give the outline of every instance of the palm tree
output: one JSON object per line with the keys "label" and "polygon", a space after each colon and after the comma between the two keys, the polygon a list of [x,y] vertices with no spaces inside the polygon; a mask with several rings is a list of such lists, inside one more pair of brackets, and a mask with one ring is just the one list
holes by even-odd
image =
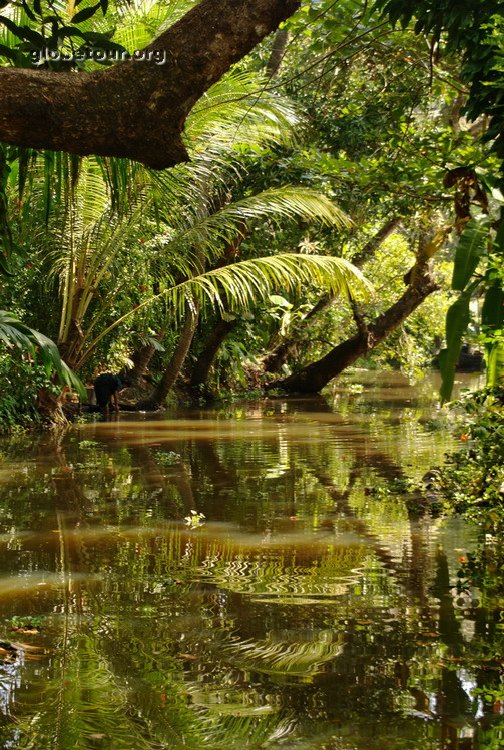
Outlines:
{"label": "palm tree", "polygon": [[[242,267],[239,263],[234,270],[206,276],[202,273],[206,263],[215,264],[224,247],[259,221],[277,221],[297,217],[339,227],[349,222],[340,210],[319,192],[292,186],[270,189],[230,203],[229,190],[231,182],[239,183],[244,172],[242,150],[263,148],[271,143],[290,143],[299,118],[288,101],[270,94],[256,101],[257,76],[237,72],[216,85],[201,101],[189,120],[187,136],[192,148],[192,162],[160,174],[122,162],[91,158],[75,163],[66,155],[53,160],[53,182],[62,186],[60,200],[48,207],[49,160],[32,164],[29,181],[30,213],[24,215],[23,233],[29,243],[38,240],[49,279],[58,277],[61,303],[58,346],[69,366],[78,369],[87,364],[105,335],[133,319],[158,299],[174,300],[185,309],[195,291],[205,289],[215,305],[224,293],[232,307],[243,295],[243,287],[236,283]],[[290,254],[288,261],[289,276],[281,271],[286,261],[278,260],[265,275],[264,267],[246,265],[247,281],[259,298],[277,282],[292,288],[302,280],[306,284],[308,269],[316,270],[314,263]],[[318,282],[325,268],[324,286],[333,284],[332,274],[341,272],[341,266],[327,258],[317,266]],[[154,294],[145,293],[152,288],[152,271],[162,280],[163,292]],[[135,294],[134,310],[127,292]],[[345,285],[352,274],[345,267]],[[143,246],[138,245],[146,235],[149,239]],[[195,277],[191,286],[181,284]],[[146,286],[140,295],[138,286]]]}
{"label": "palm tree", "polygon": [[[325,288],[347,291],[351,284],[363,287],[362,277],[335,259],[288,255],[239,263],[221,269],[223,249],[242,238],[258,222],[277,222],[295,217],[339,227],[349,223],[341,211],[319,192],[293,186],[270,189],[232,201],[230,192],[242,183],[246,171],[243,155],[276,144],[291,145],[301,119],[290,101],[268,90],[257,96],[265,81],[256,74],[233,71],[202,97],[188,119],[185,135],[192,162],[158,174],[124,160],[74,157],[62,154],[19,152],[17,165],[9,179],[19,184],[20,239],[31,249],[37,243],[42,271],[49,284],[59,288],[60,318],[57,330],[58,349],[69,366],[77,370],[89,365],[99,345],[110,342],[106,337],[119,329],[134,336],[136,320],[138,338],[159,337],[176,321],[183,326],[173,356],[151,401],[160,404],[176,378],[191,342],[202,302],[232,309],[239,305],[249,306],[276,288],[296,290],[302,283],[319,283]],[[122,26],[115,39],[130,49],[141,48],[155,26],[172,24],[176,14],[187,10],[187,0],[166,7],[146,2],[116,9]],[[100,31],[100,22],[93,16],[88,25]]]}

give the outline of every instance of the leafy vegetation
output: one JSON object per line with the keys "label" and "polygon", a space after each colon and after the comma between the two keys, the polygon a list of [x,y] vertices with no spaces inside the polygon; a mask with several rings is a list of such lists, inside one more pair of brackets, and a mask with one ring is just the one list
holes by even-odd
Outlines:
{"label": "leafy vegetation", "polygon": [[[272,42],[267,41],[211,88],[195,105],[186,123],[185,138],[191,161],[158,174],[125,159],[76,156],[5,145],[1,147],[0,218],[5,279],[0,302],[55,342],[63,361],[87,380],[103,369],[129,370],[144,408],[161,406],[171,391],[188,382],[196,399],[228,389],[271,386],[274,372],[284,388],[294,372],[295,388],[303,387],[303,369],[317,367],[327,371],[311,382],[327,382],[337,374],[326,364],[342,345],[349,365],[362,356],[367,366],[399,366],[414,378],[439,354],[444,400],[449,399],[462,343],[485,348],[490,383],[499,382],[502,353],[499,160],[492,100],[499,69],[499,3],[487,4],[479,12],[445,9],[429,16],[429,2],[405,10],[403,4],[383,1],[374,9],[353,0],[336,4],[324,0],[314,8],[305,3]],[[6,4],[2,17],[2,59],[6,66],[21,65],[83,75],[122,52],[130,54],[146,45],[155,29],[170,27],[195,3],[181,1],[172,3],[92,4],[77,8],[42,3]],[[363,295],[365,282],[349,261],[372,279],[374,292]],[[103,61],[93,54],[100,49],[111,54]],[[70,386],[68,372],[57,374]],[[398,19],[403,30],[391,30]],[[338,294],[347,304],[333,303]]]}
{"label": "leafy vegetation", "polygon": [[[502,746],[502,589],[504,526],[504,181],[504,0],[431,0],[201,0],[0,0],[0,130],[8,142],[0,143],[0,431],[13,434],[2,442],[0,524],[2,554],[0,673],[1,738],[7,747],[200,748],[354,748],[460,747],[494,750]],[[34,434],[17,428],[61,423],[87,408],[86,388],[104,371],[118,372],[130,385],[122,408],[150,412],[172,402],[195,407],[192,422],[139,416],[131,430],[81,417],[74,430]],[[423,406],[395,373],[339,377],[351,367],[402,371],[411,383],[439,366],[444,413]],[[485,359],[487,389],[450,405],[462,354],[474,364]],[[429,502],[469,519],[478,536],[476,550],[466,552],[466,532],[433,516]],[[317,396],[304,411],[282,393],[318,393],[335,379],[334,405]],[[461,406],[468,416],[455,417],[457,446],[442,468],[432,469],[449,441],[446,424]],[[239,26],[247,12],[275,7],[275,23]],[[259,40],[288,13],[293,14],[240,61],[242,39]],[[222,7],[223,22],[193,28]],[[205,405],[216,397],[225,397],[210,417]],[[211,53],[199,43],[204,31],[211,36]],[[141,149],[159,135],[149,159]],[[103,80],[109,87],[106,102],[97,95]],[[169,49],[154,39],[168,33]]]}
{"label": "leafy vegetation", "polygon": [[464,409],[465,417],[457,426],[457,435],[462,445],[461,449],[448,455],[444,467],[434,476],[434,485],[447,510],[462,514],[471,520],[478,529],[479,545],[475,552],[467,554],[460,574],[461,582],[465,579],[474,585],[478,585],[489,594],[503,595],[504,557],[503,553],[504,525],[504,421],[503,417],[504,389],[488,388],[477,393],[466,396],[459,404]]}

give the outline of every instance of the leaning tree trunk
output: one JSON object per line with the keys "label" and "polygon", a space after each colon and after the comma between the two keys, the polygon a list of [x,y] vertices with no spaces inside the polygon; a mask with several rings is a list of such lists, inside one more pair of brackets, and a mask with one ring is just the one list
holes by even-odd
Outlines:
{"label": "leaning tree trunk", "polygon": [[129,382],[132,387],[140,387],[143,383],[143,378],[152,359],[157,349],[151,344],[143,344],[133,353],[132,357],[133,367],[127,373],[127,377]]}
{"label": "leaning tree trunk", "polygon": [[[294,352],[300,341],[299,337],[291,335],[285,338],[264,355],[262,359],[262,365],[265,372],[277,373],[281,371],[283,366]],[[300,328],[305,329],[311,325],[318,314],[323,310],[330,306],[336,298],[335,295],[327,294],[322,297],[306,315],[300,324]]]}
{"label": "leaning tree trunk", "polygon": [[356,335],[340,344],[319,360],[294,373],[286,379],[269,384],[269,386],[295,393],[315,393],[319,391],[360,357],[375,348],[415,310],[419,307],[428,296],[440,288],[426,267],[421,274],[415,266],[412,283],[398,300],[370,324],[362,326]]}
{"label": "leaning tree trunk", "polygon": [[[282,340],[263,356],[262,363],[265,372],[277,373],[281,372],[283,366],[295,351],[300,339],[294,333]],[[352,260],[353,265],[360,268],[371,258],[377,249],[393,232],[401,222],[401,217],[394,216],[387,220],[371,239],[367,242]],[[313,323],[318,314],[331,305],[337,297],[325,294],[306,315],[299,327],[302,330]]]}
{"label": "leaning tree trunk", "polygon": [[274,39],[272,51],[266,67],[266,71],[269,78],[275,77],[278,73],[283,60],[289,39],[289,32],[285,27],[277,31]]}
{"label": "leaning tree trunk", "polygon": [[177,380],[191,344],[196,329],[199,312],[194,306],[186,302],[186,314],[180,336],[171,357],[160,381],[149,398],[141,401],[136,405],[140,409],[153,410],[162,406],[169,392]]}
{"label": "leaning tree trunk", "polygon": [[200,389],[206,385],[214,359],[220,347],[227,336],[231,333],[238,323],[237,319],[227,320],[221,319],[216,325],[205,343],[203,348],[198,357],[191,374],[190,385],[191,389]]}
{"label": "leaning tree trunk", "polygon": [[[229,333],[236,327],[238,321],[234,319],[227,321],[222,316],[207,339],[200,354],[198,356],[191,375],[190,384],[191,388],[196,389],[200,388],[206,384],[213,361],[220,347]],[[235,236],[226,246],[222,254],[213,267],[214,269],[221,268],[228,265],[237,257],[241,244],[248,234],[248,230],[246,222],[242,221],[238,224],[238,230]]]}

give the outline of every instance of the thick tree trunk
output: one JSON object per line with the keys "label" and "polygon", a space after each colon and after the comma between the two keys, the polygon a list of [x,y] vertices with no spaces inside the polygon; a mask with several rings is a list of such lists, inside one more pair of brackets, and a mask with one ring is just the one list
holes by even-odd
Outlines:
{"label": "thick tree trunk", "polygon": [[355,335],[337,346],[321,359],[307,366],[283,380],[272,383],[269,387],[279,388],[289,392],[310,393],[318,392],[345,369],[352,364],[360,357],[376,347],[412,313],[431,294],[439,289],[438,285],[426,269],[422,274],[415,273],[413,283],[395,303],[371,323],[364,327]]}
{"label": "thick tree trunk", "polygon": [[[93,154],[132,158],[158,170],[187,160],[187,153],[181,139],[185,119],[197,99],[230,68],[299,7],[299,0],[203,0],[145,49],[143,58],[121,62],[105,71],[82,73],[0,67],[0,142],[39,149],[61,150],[82,155]],[[153,56],[155,51],[162,64],[158,64]]]}
{"label": "thick tree trunk", "polygon": [[152,358],[156,352],[156,348],[151,344],[144,344],[135,351],[132,356],[133,367],[127,372],[127,377],[132,387],[138,387],[143,385],[143,377],[145,374]]}
{"label": "thick tree trunk", "polygon": [[160,381],[149,398],[141,401],[136,405],[140,409],[153,410],[162,406],[171,389],[175,383],[180,373],[181,369],[189,350],[196,328],[199,314],[196,308],[192,305],[186,303],[186,315],[179,338],[171,357]]}
{"label": "thick tree trunk", "polygon": [[[280,342],[263,357],[262,362],[263,367],[266,372],[279,373],[291,355],[295,352],[300,340],[296,334],[291,334]],[[364,263],[371,258],[377,249],[392,233],[400,225],[401,217],[392,217],[386,221],[378,231],[362,248],[352,260],[353,265],[361,268]],[[298,328],[303,331],[313,322],[317,315],[331,305],[336,298],[331,295],[324,295],[307,314]]]}
{"label": "thick tree trunk", "polygon": [[191,388],[196,389],[206,385],[211,367],[215,357],[220,347],[225,339],[236,326],[238,321],[235,319],[227,321],[222,318],[215,326],[197,359],[192,371],[190,382]]}

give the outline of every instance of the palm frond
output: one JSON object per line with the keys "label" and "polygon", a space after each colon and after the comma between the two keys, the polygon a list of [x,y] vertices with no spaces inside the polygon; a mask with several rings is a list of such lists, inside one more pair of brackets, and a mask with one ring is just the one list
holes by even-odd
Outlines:
{"label": "palm frond", "polygon": [[359,270],[345,259],[326,256],[283,253],[278,255],[243,261],[203,273],[149,298],[116,320],[90,342],[76,366],[80,367],[87,360],[99,342],[107,335],[139,311],[162,298],[170,305],[175,318],[181,319],[188,300],[203,308],[206,303],[222,311],[245,309],[265,299],[276,290],[299,294],[307,284],[316,285],[335,295],[358,297],[366,297],[372,287]]}
{"label": "palm frond", "polygon": [[[234,202],[213,213],[199,218],[193,214],[185,217],[180,215],[174,216],[173,220],[178,222],[177,233],[171,247],[183,246],[200,248],[210,257],[215,257],[221,254],[223,246],[244,233],[244,224],[249,226],[255,222],[269,222],[277,226],[282,220],[298,218],[337,228],[349,227],[351,221],[340,208],[322,193],[305,187],[286,186],[278,188],[272,188]],[[165,248],[168,252],[171,248],[169,244]]]}
{"label": "palm frond", "polygon": [[161,3],[150,0],[142,0],[138,2],[124,4],[116,10],[118,21],[118,26],[113,38],[115,42],[121,44],[131,53],[142,49],[152,42],[153,38],[158,36],[175,23],[196,4],[196,0],[176,0],[176,2]]}
{"label": "palm frond", "polygon": [[243,144],[250,148],[275,143],[292,144],[296,137],[296,132],[301,120],[300,114],[292,100],[276,92],[264,91],[265,79],[256,72],[235,70],[224,76],[201,97],[191,111],[186,124],[187,143],[193,157],[202,151],[207,151],[209,137],[214,149],[218,146],[220,150],[234,148]]}

